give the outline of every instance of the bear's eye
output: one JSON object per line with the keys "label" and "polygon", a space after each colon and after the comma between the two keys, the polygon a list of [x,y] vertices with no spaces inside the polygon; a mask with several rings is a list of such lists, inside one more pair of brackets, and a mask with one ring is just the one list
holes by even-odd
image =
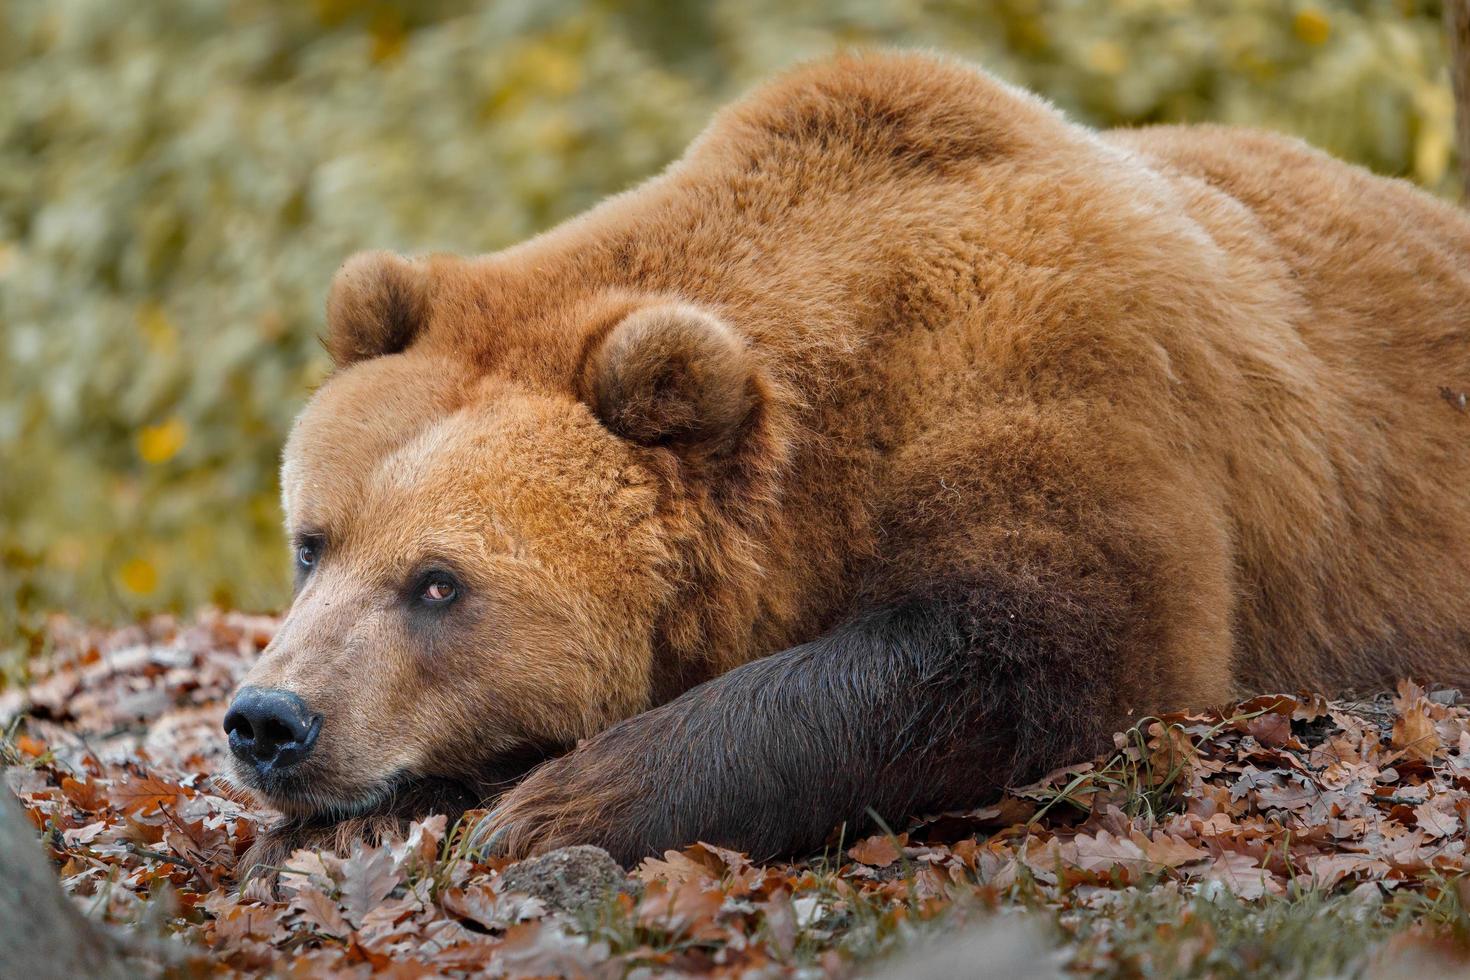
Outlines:
{"label": "bear's eye", "polygon": [[423,582],[420,592],[420,599],[425,605],[441,606],[447,604],[457,597],[458,587],[454,579],[446,573],[436,572],[429,575]]}
{"label": "bear's eye", "polygon": [[309,570],[318,562],[320,554],[320,542],[314,538],[302,539],[297,545],[295,557],[298,565],[302,570]]}

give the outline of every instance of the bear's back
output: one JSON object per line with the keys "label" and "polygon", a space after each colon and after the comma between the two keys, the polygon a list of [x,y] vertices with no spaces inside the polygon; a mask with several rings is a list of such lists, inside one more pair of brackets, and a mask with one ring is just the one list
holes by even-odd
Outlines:
{"label": "bear's back", "polygon": [[1289,314],[1276,323],[1244,324],[1245,330],[1272,331],[1289,356],[1253,378],[1255,429],[1226,444],[1243,601],[1237,621],[1242,680],[1249,686],[1335,681],[1362,685],[1396,672],[1466,681],[1465,653],[1470,640],[1470,409],[1470,217],[1402,181],[1379,177],[1285,136],[1203,125],[1110,132],[1104,138],[1135,153],[1179,188],[1191,217],[1220,239],[1247,249],[1283,290],[1277,304]]}

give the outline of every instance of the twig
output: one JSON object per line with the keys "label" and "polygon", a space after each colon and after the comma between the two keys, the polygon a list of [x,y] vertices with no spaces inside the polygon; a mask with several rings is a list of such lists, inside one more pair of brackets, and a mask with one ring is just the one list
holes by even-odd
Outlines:
{"label": "twig", "polygon": [[123,841],[123,846],[130,852],[138,856],[143,857],[176,865],[197,873],[196,869],[185,859],[141,846],[131,841]]}

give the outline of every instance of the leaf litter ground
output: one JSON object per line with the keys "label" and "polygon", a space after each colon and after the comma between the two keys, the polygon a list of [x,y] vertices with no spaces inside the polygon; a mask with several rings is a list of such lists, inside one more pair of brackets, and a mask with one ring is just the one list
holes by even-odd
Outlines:
{"label": "leaf litter ground", "polygon": [[1046,964],[1073,974],[1112,976],[1384,975],[1470,969],[1466,839],[1470,816],[1470,711],[1455,691],[1428,691],[1409,683],[1375,698],[1336,702],[1314,694],[1260,696],[1218,713],[1164,716],[1116,737],[1114,754],[1057,771],[983,809],[944,814],[856,842],[836,838],[824,854],[799,863],[757,864],[732,851],[700,844],[650,860],[570,910],[506,887],[506,862],[470,853],[464,822],[428,817],[395,839],[342,852],[297,851],[281,871],[278,889],[240,875],[235,863],[274,815],[219,777],[224,746],[218,732],[228,694],[276,627],[273,618],[206,612],[186,624],[164,617],[110,633],[56,619],[28,682],[0,694],[5,780],[43,836],[63,887],[90,915],[131,935],[141,968],[181,974],[614,976],[677,973],[729,976],[847,976],[917,945],[975,933],[1001,917],[1015,917],[1043,939]]}

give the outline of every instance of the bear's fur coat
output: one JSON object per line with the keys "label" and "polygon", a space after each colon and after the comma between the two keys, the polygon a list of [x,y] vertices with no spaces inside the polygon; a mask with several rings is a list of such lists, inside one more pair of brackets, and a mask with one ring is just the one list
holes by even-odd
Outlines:
{"label": "bear's fur coat", "polygon": [[277,845],[323,824],[498,799],[485,839],[512,855],[573,843],[599,843],[623,861],[699,839],[764,855],[818,847],[836,825],[972,805],[1007,783],[1086,756],[1138,716],[1264,690],[1367,688],[1404,676],[1470,684],[1470,224],[1451,206],[1277,135],[1208,126],[1095,133],[1042,102],[960,63],[921,54],[846,55],[789,74],[727,109],[664,174],[516,248],[479,258],[360,255],[346,264],[330,291],[327,341],[339,369],[303,412],[284,455],[284,508],[303,566],[291,613],[246,684],[296,694],[316,735],[284,764],[240,764],[239,775],[287,812]]}

